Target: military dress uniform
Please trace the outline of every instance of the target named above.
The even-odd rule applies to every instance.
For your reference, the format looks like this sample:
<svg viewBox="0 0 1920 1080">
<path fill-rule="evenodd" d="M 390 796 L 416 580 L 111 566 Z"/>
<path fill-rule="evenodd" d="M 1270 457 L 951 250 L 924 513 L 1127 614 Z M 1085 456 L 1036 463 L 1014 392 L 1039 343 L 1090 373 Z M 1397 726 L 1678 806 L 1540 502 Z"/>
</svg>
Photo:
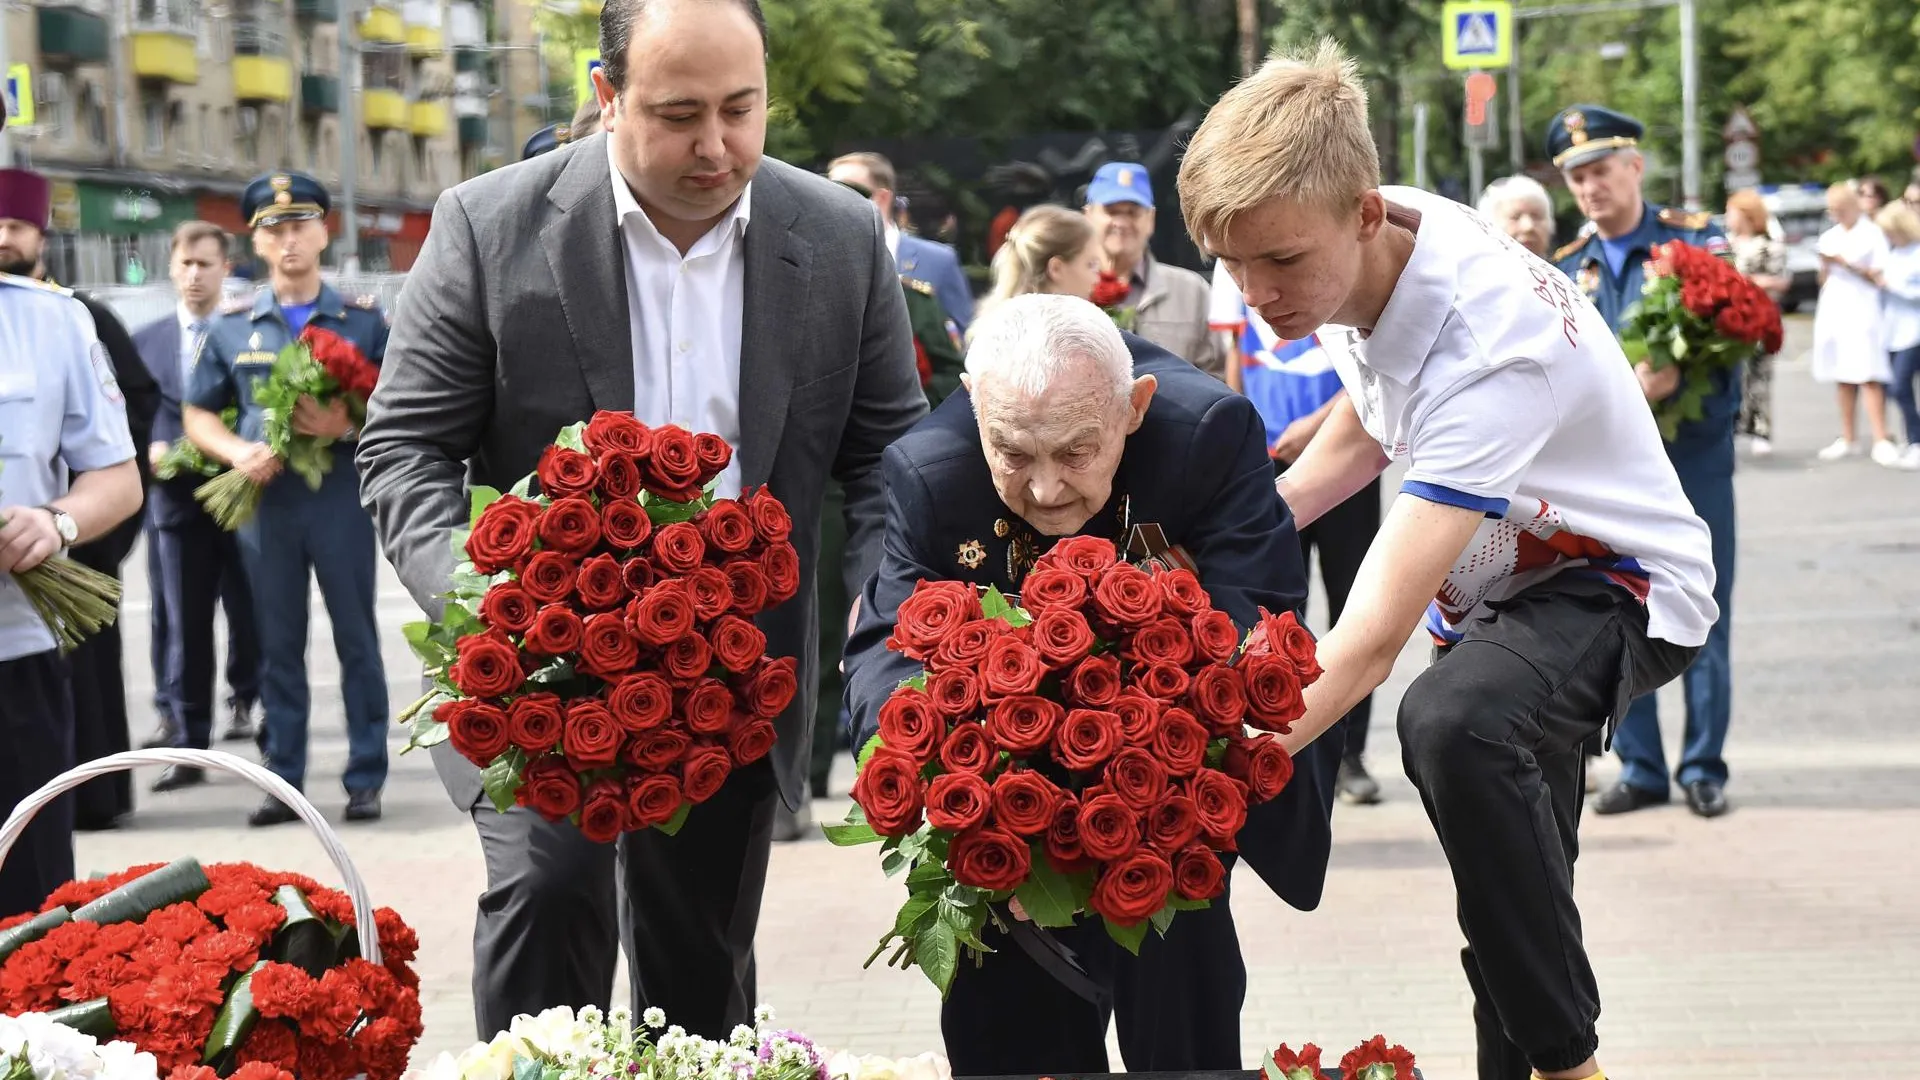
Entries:
<svg viewBox="0 0 1920 1080">
<path fill-rule="evenodd" d="M 334 463 L 317 492 L 286 470 L 265 488 L 257 515 L 239 530 L 241 554 L 253 592 L 261 651 L 266 765 L 298 789 L 305 783 L 310 695 L 306 663 L 310 572 L 320 588 L 333 628 L 349 734 L 349 758 L 343 779 L 350 797 L 379 792 L 387 776 L 388 698 L 376 627 L 376 538 L 371 520 L 361 504 L 354 453 L 355 432 L 333 446 Z M 251 441 L 263 441 L 265 412 L 253 397 L 280 351 L 307 326 L 328 330 L 350 341 L 376 366 L 382 361 L 388 337 L 387 321 L 374 296 L 345 299 L 324 282 L 311 306 L 281 304 L 270 285 L 229 302 L 209 330 L 192 374 L 187 403 L 212 412 L 238 406 L 237 434 Z M 256 179 L 246 190 L 242 209 L 255 229 L 300 216 L 323 218 L 330 203 L 324 189 L 310 177 L 290 172 Z M 271 800 L 252 819 L 259 824 L 292 819 Z"/>
<path fill-rule="evenodd" d="M 1689 500 L 1710 529 L 1716 581 L 1713 594 L 1721 614 L 1697 658 L 1683 676 L 1687 716 L 1682 756 L 1676 778 L 1683 789 L 1705 780 L 1717 788 L 1726 782 L 1727 770 L 1722 754 L 1731 714 L 1730 628 L 1736 549 L 1736 521 L 1733 484 L 1735 430 L 1742 398 L 1740 369 L 1717 372 L 1701 418 L 1684 422 L 1666 448 Z M 1617 333 L 1642 293 L 1653 247 L 1676 239 L 1730 258 L 1728 239 L 1706 212 L 1693 213 L 1643 202 L 1639 225 L 1619 240 L 1605 241 L 1589 223 L 1574 240 L 1554 253 L 1553 262 L 1579 286 Z M 1637 120 L 1598 106 L 1582 105 L 1563 110 L 1548 126 L 1546 147 L 1557 168 L 1570 169 L 1617 150 L 1635 147 L 1644 129 Z M 1654 695 L 1636 699 L 1614 735 L 1613 747 L 1623 762 L 1621 781 L 1645 803 L 1667 801 L 1668 781 Z M 1609 259 L 1609 246 L 1620 261 L 1618 271 Z"/>
</svg>

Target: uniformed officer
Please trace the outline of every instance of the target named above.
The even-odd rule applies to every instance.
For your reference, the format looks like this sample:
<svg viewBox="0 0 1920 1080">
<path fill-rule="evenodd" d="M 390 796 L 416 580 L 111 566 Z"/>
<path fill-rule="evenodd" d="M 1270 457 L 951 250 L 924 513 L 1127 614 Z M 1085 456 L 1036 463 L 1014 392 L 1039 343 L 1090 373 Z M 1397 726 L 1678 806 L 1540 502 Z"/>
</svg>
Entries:
<svg viewBox="0 0 1920 1080">
<path fill-rule="evenodd" d="M 1594 105 L 1575 105 L 1555 116 L 1547 128 L 1547 149 L 1589 221 L 1577 238 L 1554 253 L 1553 261 L 1578 284 L 1616 331 L 1641 295 L 1653 246 L 1676 239 L 1721 254 L 1730 251 L 1724 235 L 1705 212 L 1692 213 L 1648 203 L 1640 193 L 1645 164 L 1637 147 L 1644 125 L 1631 117 Z M 1682 754 L 1675 776 L 1693 813 L 1712 818 L 1727 811 L 1724 789 L 1728 774 L 1722 754 L 1730 719 L 1730 613 L 1735 564 L 1734 430 L 1742 396 L 1738 369 L 1717 373 L 1699 419 L 1685 422 L 1666 448 L 1692 506 L 1711 529 L 1719 618 L 1697 658 L 1684 674 L 1686 720 Z M 1636 700 L 1616 731 L 1613 745 L 1623 764 L 1620 781 L 1595 799 L 1594 810 L 1605 815 L 1668 802 L 1670 794 L 1655 697 L 1648 695 Z M 1648 400 L 1661 401 L 1679 391 L 1679 370 L 1671 366 L 1656 372 L 1643 363 L 1638 372 Z"/>
<path fill-rule="evenodd" d="M 528 160 L 583 138 L 599 129 L 600 110 L 597 98 L 591 96 L 581 106 L 569 123 L 553 124 L 536 131 L 523 146 L 522 160 Z"/>
<path fill-rule="evenodd" d="M 357 435 L 344 401 L 325 407 L 303 398 L 291 421 L 302 435 L 337 439 L 334 464 L 317 492 L 296 479 L 278 479 L 283 465 L 263 441 L 265 413 L 252 396 L 282 348 L 309 326 L 324 328 L 354 343 L 374 365 L 383 359 L 388 333 L 385 317 L 371 295 L 345 300 L 320 278 L 320 256 L 328 244 L 326 190 L 310 176 L 289 172 L 258 176 L 244 191 L 241 210 L 253 230 L 254 249 L 269 269 L 269 285 L 229 303 L 207 333 L 183 409 L 186 434 L 210 456 L 230 464 L 266 487 L 258 513 L 239 533 L 242 556 L 254 595 L 261 649 L 266 765 L 298 789 L 305 779 L 310 699 L 306 662 L 309 573 L 317 580 L 331 620 L 340 667 L 350 749 L 344 779 L 347 821 L 377 820 L 387 768 L 386 729 L 389 705 L 375 622 L 376 542 L 371 521 L 361 506 L 352 446 Z M 269 796 L 249 817 L 249 825 L 262 826 L 295 820 L 293 811 Z M 232 404 L 239 409 L 237 432 L 222 426 L 217 413 Z"/>
<path fill-rule="evenodd" d="M 100 538 L 139 512 L 142 483 L 121 392 L 87 310 L 65 289 L 21 277 L 0 274 L 0 704 L 5 720 L 4 753 L 0 753 L 0 817 L 10 813 L 23 798 L 75 763 L 75 718 L 68 663 L 13 577 L 79 544 Z M 40 811 L 0 868 L 0 919 L 38 908 L 50 890 L 74 876 L 72 799 L 61 799 Z"/>
</svg>

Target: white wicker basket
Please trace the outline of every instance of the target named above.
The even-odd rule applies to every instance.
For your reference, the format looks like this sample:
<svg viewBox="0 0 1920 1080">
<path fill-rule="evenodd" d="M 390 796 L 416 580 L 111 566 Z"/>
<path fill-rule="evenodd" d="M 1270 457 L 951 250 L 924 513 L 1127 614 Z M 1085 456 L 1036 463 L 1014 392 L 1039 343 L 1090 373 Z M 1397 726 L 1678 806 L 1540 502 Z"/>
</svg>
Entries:
<svg viewBox="0 0 1920 1080">
<path fill-rule="evenodd" d="M 233 754 L 220 751 L 189 749 L 157 749 L 122 752 L 88 762 L 58 775 L 18 804 L 0 830 L 0 864 L 36 814 L 59 796 L 91 779 L 147 765 L 181 765 L 227 772 L 243 778 L 286 804 L 309 826 L 340 873 L 346 893 L 352 901 L 361 956 L 374 964 L 382 963 L 372 905 L 365 886 L 337 834 L 316 808 L 296 789 L 269 770 Z"/>
</svg>

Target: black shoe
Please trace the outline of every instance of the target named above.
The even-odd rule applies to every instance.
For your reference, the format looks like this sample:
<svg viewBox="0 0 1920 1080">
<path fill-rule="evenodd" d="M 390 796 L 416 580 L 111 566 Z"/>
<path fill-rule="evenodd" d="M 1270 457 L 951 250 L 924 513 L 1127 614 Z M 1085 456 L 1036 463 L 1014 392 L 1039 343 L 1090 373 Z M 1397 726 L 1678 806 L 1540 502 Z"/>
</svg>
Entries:
<svg viewBox="0 0 1920 1080">
<path fill-rule="evenodd" d="M 1697 780 L 1684 785 L 1684 791 L 1687 805 L 1694 814 L 1703 818 L 1714 818 L 1724 814 L 1730 809 L 1722 784 L 1709 780 Z"/>
<path fill-rule="evenodd" d="M 1371 805 L 1381 801 L 1380 786 L 1369 774 L 1360 758 L 1356 756 L 1344 758 L 1340 764 L 1337 776 L 1337 789 L 1342 798 L 1349 803 L 1359 805 Z"/>
<path fill-rule="evenodd" d="M 252 715 L 254 706 L 252 702 L 234 701 L 231 705 L 231 717 L 228 725 L 219 737 L 221 742 L 234 742 L 252 739 L 255 733 Z"/>
<path fill-rule="evenodd" d="M 299 820 L 298 814 L 290 807 L 275 798 L 269 796 L 249 814 L 247 821 L 250 827 L 264 827 L 287 823 Z"/>
<path fill-rule="evenodd" d="M 806 838 L 814 832 L 810 803 L 803 803 L 799 811 L 790 811 L 782 804 L 777 807 L 772 840 L 779 843 L 795 842 Z"/>
<path fill-rule="evenodd" d="M 349 793 L 349 799 L 344 812 L 344 820 L 351 822 L 367 822 L 379 820 L 382 816 L 381 795 L 380 789 L 368 789 Z"/>
<path fill-rule="evenodd" d="M 175 748 L 185 745 L 184 733 L 170 719 L 163 717 L 151 735 L 139 744 L 141 749 L 152 749 Z"/>
<path fill-rule="evenodd" d="M 1665 789 L 1657 792 L 1619 782 L 1599 795 L 1593 802 L 1594 813 L 1608 815 L 1626 813 L 1652 806 L 1663 805 L 1669 802 L 1669 794 Z"/>
<path fill-rule="evenodd" d="M 150 788 L 153 793 L 164 793 L 207 783 L 204 771 L 201 767 L 177 764 L 168 767 Z"/>
</svg>

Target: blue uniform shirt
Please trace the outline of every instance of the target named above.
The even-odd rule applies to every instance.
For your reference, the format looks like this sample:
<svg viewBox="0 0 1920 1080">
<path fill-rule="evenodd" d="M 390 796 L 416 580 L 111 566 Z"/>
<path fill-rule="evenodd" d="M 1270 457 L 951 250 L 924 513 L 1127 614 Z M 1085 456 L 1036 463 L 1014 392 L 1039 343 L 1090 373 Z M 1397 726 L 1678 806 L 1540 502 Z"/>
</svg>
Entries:
<svg viewBox="0 0 1920 1080">
<path fill-rule="evenodd" d="M 0 506 L 41 506 L 67 493 L 70 473 L 101 470 L 133 459 L 135 453 L 122 398 L 108 354 L 98 340 L 91 314 L 68 290 L 24 278 L 0 275 Z M 53 650 L 57 643 L 9 573 L 0 575 L 0 662 Z"/>
<path fill-rule="evenodd" d="M 1723 256 L 1730 250 L 1724 234 L 1705 212 L 1695 214 L 1644 202 L 1641 220 L 1632 232 L 1614 241 L 1604 241 L 1590 227 L 1580 236 L 1554 253 L 1552 262 L 1584 292 L 1617 334 L 1624 323 L 1626 314 L 1642 295 L 1646 264 L 1651 260 L 1653 247 L 1676 239 Z M 1724 468 L 1730 472 L 1733 466 L 1731 435 L 1739 410 L 1741 393 L 1739 371 L 1716 374 L 1714 393 L 1703 402 L 1704 414 L 1700 420 L 1685 422 L 1668 448 L 1672 458 L 1724 458 Z M 1608 250 L 1611 246 L 1622 254 L 1618 272 Z"/>
<path fill-rule="evenodd" d="M 265 379 L 280 351 L 297 336 L 269 286 L 263 286 L 251 299 L 240 298 L 228 304 L 210 328 L 193 372 L 185 402 L 215 412 L 236 404 L 239 410 L 237 434 L 254 442 L 263 439 L 265 413 L 252 399 L 256 384 Z M 346 303 L 330 285 L 323 284 L 306 325 L 328 330 L 354 343 L 375 366 L 382 362 L 388 336 L 387 323 L 374 298 L 367 295 Z"/>
</svg>

